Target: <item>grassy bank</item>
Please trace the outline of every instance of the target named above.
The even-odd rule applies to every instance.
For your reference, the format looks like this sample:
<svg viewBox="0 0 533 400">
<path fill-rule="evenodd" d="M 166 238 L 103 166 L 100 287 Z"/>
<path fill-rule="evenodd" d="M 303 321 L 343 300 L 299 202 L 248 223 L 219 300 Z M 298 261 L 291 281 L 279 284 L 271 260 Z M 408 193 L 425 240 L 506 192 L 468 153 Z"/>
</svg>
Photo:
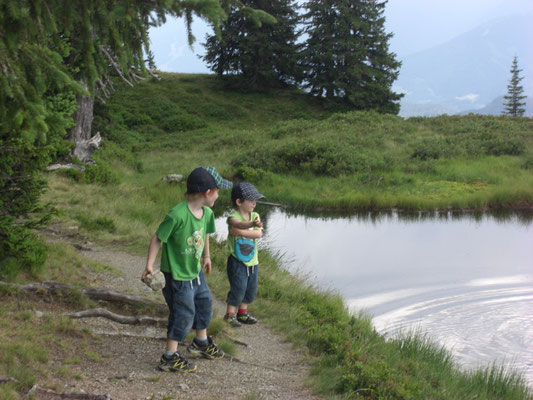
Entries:
<svg viewBox="0 0 533 400">
<path fill-rule="evenodd" d="M 531 207 L 533 199 L 533 122 L 529 119 L 468 116 L 408 120 L 366 112 L 339 113 L 294 91 L 249 95 L 224 91 L 212 76 L 164 75 L 164 80 L 147 82 L 132 89 L 120 90 L 108 105 L 99 107 L 95 126 L 106 139 L 96 158 L 100 163 L 86 174 L 63 172 L 47 173 L 49 189 L 43 200 L 53 202 L 59 210 L 53 222 L 98 242 L 110 243 L 144 253 L 154 231 L 168 209 L 183 199 L 184 185 L 164 183 L 160 178 L 171 173 L 187 174 L 197 165 L 215 165 L 223 175 L 250 180 L 271 200 L 304 209 L 352 210 L 396 207 L 410 209 L 461 208 L 508 208 Z M 279 261 L 268 252 L 262 252 L 259 296 L 253 310 L 298 346 L 307 346 L 316 359 L 314 373 L 309 381 L 318 392 L 337 399 L 531 399 L 531 394 L 521 378 L 497 367 L 464 373 L 455 365 L 450 354 L 420 334 L 388 340 L 374 331 L 367 317 L 350 315 L 337 295 L 318 291 L 304 281 L 279 268 Z M 227 290 L 224 244 L 213 244 L 214 272 L 209 285 L 221 299 Z M 41 275 L 59 266 L 71 256 L 56 249 Z M 222 191 L 215 210 L 217 215 L 230 204 L 228 191 Z"/>
<path fill-rule="evenodd" d="M 398 117 L 367 112 L 339 112 L 337 108 L 312 101 L 304 94 L 291 90 L 280 90 L 265 94 L 245 94 L 228 91 L 212 76 L 164 74 L 164 80 L 146 82 L 133 89 L 120 90 L 106 106 L 98 108 L 95 129 L 114 142 L 106 144 L 101 156 L 109 159 L 120 156 L 128 160 L 130 167 L 142 172 L 140 184 L 153 183 L 169 172 L 188 172 L 192 165 L 214 164 L 227 175 L 252 181 L 271 199 L 302 209 L 330 209 L 343 210 L 395 208 L 420 210 L 458 208 L 478 209 L 497 208 L 532 208 L 533 201 L 533 119 L 473 115 L 402 119 Z"/>
</svg>

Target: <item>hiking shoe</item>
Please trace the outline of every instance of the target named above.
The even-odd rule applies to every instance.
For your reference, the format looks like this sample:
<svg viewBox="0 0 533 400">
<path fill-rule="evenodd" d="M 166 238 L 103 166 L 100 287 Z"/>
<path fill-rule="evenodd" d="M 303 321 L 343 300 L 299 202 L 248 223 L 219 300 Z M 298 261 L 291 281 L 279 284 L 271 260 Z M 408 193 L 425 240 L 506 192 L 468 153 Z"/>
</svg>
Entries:
<svg viewBox="0 0 533 400">
<path fill-rule="evenodd" d="M 177 351 L 169 358 L 164 354 L 163 354 L 160 360 L 159 369 L 166 372 L 195 372 L 197 368 L 196 364 L 191 363 L 180 355 Z"/>
<path fill-rule="evenodd" d="M 220 359 L 224 357 L 224 352 L 218 348 L 218 347 L 213 341 L 212 337 L 208 335 L 208 343 L 204 346 L 199 345 L 195 338 L 188 347 L 188 351 L 192 353 L 201 355 L 206 358 L 211 360 Z"/>
<path fill-rule="evenodd" d="M 241 323 L 237 320 L 237 318 L 233 313 L 232 315 L 228 315 L 224 316 L 224 321 L 228 323 L 230 326 L 235 327 L 241 327 Z"/>
<path fill-rule="evenodd" d="M 237 316 L 237 320 L 242 324 L 255 324 L 257 323 L 257 319 L 245 312 L 245 313 L 240 314 Z"/>
</svg>

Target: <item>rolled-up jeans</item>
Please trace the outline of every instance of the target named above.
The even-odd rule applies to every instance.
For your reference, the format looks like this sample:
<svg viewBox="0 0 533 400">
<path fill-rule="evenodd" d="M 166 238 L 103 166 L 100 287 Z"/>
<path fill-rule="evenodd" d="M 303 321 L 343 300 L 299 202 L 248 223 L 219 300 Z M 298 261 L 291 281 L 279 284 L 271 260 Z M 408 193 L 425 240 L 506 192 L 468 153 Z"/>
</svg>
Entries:
<svg viewBox="0 0 533 400">
<path fill-rule="evenodd" d="M 167 304 L 169 308 L 169 313 L 167 333 L 167 338 L 181 342 L 183 341 L 192 329 L 198 330 L 207 329 L 212 316 L 212 297 L 208 286 L 204 278 L 203 271 L 201 271 L 197 278 L 190 281 L 175 281 L 170 273 L 164 273 L 166 284 L 162 291 Z"/>
<path fill-rule="evenodd" d="M 243 263 L 238 260 L 232 255 L 229 255 L 227 262 L 227 274 L 230 285 L 230 289 L 228 293 L 226 302 L 232 306 L 237 307 L 242 303 L 250 304 L 256 298 L 258 287 L 258 269 L 259 265 L 248 267 Z"/>
</svg>

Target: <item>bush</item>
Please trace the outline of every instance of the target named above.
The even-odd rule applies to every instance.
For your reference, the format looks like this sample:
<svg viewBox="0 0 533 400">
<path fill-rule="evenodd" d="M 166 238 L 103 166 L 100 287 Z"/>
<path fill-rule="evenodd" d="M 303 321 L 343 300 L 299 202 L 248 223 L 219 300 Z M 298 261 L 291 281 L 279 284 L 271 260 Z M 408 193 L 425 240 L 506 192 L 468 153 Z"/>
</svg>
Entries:
<svg viewBox="0 0 533 400">
<path fill-rule="evenodd" d="M 300 174 L 311 173 L 318 176 L 334 176 L 359 172 L 367 172 L 386 169 L 389 163 L 382 154 L 362 149 L 355 145 L 340 147 L 333 137 L 321 140 L 301 138 L 303 139 L 287 140 L 275 147 L 258 150 L 236 158 L 232 161 L 232 165 L 240 170 L 244 167 L 255 169 L 263 169 L 271 172 Z"/>
<path fill-rule="evenodd" d="M 42 268 L 46 259 L 46 248 L 43 242 L 32 232 L 25 225 L 17 225 L 13 218 L 9 217 L 4 217 L 0 219 L 0 279 L 10 280 L 17 276 L 21 272 L 25 272 L 35 274 Z"/>
<path fill-rule="evenodd" d="M 200 118 L 190 114 L 182 113 L 167 116 L 159 122 L 158 126 L 162 129 L 167 132 L 179 132 L 197 129 L 206 127 L 207 123 Z"/>
<path fill-rule="evenodd" d="M 484 135 L 482 142 L 482 147 L 485 154 L 488 155 L 500 156 L 501 155 L 510 155 L 514 156 L 523 154 L 525 150 L 525 146 L 521 141 L 516 138 L 510 137 L 505 137 L 493 135 Z"/>
</svg>

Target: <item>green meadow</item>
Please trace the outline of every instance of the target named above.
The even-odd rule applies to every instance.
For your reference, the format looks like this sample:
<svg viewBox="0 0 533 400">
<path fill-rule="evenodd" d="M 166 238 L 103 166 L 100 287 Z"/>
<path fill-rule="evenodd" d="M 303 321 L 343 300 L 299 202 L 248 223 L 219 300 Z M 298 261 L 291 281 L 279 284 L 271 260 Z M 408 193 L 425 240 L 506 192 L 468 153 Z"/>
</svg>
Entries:
<svg viewBox="0 0 533 400">
<path fill-rule="evenodd" d="M 304 93 L 289 89 L 252 94 L 228 90 L 216 77 L 205 75 L 162 74 L 162 81 L 151 79 L 132 88 L 121 87 L 106 104 L 97 106 L 93 132 L 100 131 L 105 140 L 95 155 L 96 164 L 83 173 L 71 170 L 47 173 L 48 189 L 42 200 L 54 204 L 58 211 L 52 223 L 65 229 L 70 228 L 96 242 L 108 244 L 144 254 L 154 232 L 167 210 L 184 199 L 185 185 L 164 183 L 162 177 L 174 173 L 186 175 L 197 166 L 213 165 L 227 178 L 252 181 L 270 201 L 283 204 L 293 210 L 352 212 L 370 210 L 530 209 L 533 205 L 533 120 L 526 118 L 495 117 L 474 115 L 408 119 L 366 111 L 350 111 L 311 99 Z M 532 399 L 532 393 L 519 373 L 494 365 L 482 370 L 466 371 L 459 369 L 450 353 L 417 331 L 389 340 L 375 332 L 367 315 L 350 315 L 338 294 L 318 291 L 313 284 L 280 268 L 278 256 L 262 250 L 259 294 L 253 311 L 296 346 L 307 346 L 314 366 L 309 382 L 316 392 L 332 399 L 494 399 Z M 84 261 L 72 262 L 72 252 L 52 244 L 47 264 L 33 276 L 67 281 L 78 278 L 75 273 L 59 272 L 76 270 Z M 227 291 L 225 243 L 212 243 L 214 271 L 209 283 L 215 295 L 222 299 Z M 214 212 L 219 215 L 230 206 L 229 191 L 222 191 Z M 24 364 L 7 356 L 14 369 L 22 372 Z M 47 360 L 46 348 L 38 359 Z M 84 268 L 103 268 L 87 264 Z"/>
</svg>

